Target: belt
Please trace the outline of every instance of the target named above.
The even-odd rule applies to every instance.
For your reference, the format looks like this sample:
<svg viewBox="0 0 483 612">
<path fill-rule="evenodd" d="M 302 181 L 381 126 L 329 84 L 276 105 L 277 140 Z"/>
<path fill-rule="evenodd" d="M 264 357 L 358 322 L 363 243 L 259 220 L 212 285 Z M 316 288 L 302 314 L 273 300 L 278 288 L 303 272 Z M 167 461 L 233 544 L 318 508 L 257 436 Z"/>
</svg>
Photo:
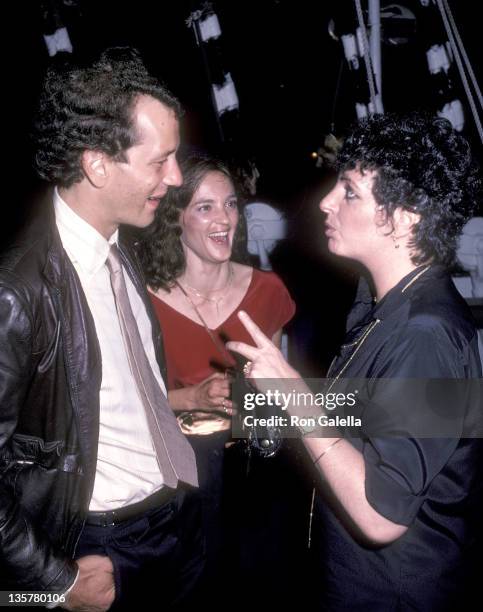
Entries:
<svg viewBox="0 0 483 612">
<path fill-rule="evenodd" d="M 150 510 L 158 508 L 173 498 L 179 490 L 166 487 L 165 486 L 143 500 L 139 502 L 109 511 L 94 511 L 88 512 L 86 519 L 86 524 L 105 527 L 113 526 L 121 522 L 135 518 Z"/>
</svg>

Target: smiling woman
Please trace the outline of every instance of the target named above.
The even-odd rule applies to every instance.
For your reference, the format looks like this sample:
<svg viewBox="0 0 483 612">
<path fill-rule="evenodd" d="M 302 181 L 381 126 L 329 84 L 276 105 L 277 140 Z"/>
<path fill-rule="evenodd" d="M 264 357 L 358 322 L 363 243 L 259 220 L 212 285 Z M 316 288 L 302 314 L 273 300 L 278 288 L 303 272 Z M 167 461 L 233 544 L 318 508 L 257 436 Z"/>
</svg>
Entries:
<svg viewBox="0 0 483 612">
<path fill-rule="evenodd" d="M 140 251 L 154 307 L 162 328 L 167 363 L 169 400 L 178 417 L 182 429 L 189 437 L 197 457 L 208 558 L 208 579 L 218 580 L 222 539 L 221 501 L 225 444 L 230 440 L 232 406 L 229 371 L 236 365 L 235 359 L 223 346 L 228 339 L 250 342 L 250 337 L 236 315 L 240 309 L 247 310 L 265 333 L 278 345 L 280 341 L 282 328 L 294 315 L 294 305 L 284 285 L 275 274 L 256 270 L 244 264 L 246 257 L 246 234 L 243 215 L 239 213 L 237 192 L 230 171 L 222 161 L 204 156 L 191 156 L 181 162 L 183 185 L 175 190 L 171 190 L 157 211 L 155 223 L 145 232 Z"/>
<path fill-rule="evenodd" d="M 239 222 L 238 203 L 233 184 L 226 174 L 218 170 L 208 172 L 196 191 L 190 203 L 180 214 L 180 223 L 182 230 L 181 238 L 187 260 L 186 266 L 188 270 L 192 270 L 191 260 L 205 261 L 216 264 L 225 262 L 231 255 L 231 246 L 235 232 Z M 232 277 L 232 266 L 228 268 L 228 282 Z M 188 285 L 187 272 L 183 281 Z"/>
</svg>

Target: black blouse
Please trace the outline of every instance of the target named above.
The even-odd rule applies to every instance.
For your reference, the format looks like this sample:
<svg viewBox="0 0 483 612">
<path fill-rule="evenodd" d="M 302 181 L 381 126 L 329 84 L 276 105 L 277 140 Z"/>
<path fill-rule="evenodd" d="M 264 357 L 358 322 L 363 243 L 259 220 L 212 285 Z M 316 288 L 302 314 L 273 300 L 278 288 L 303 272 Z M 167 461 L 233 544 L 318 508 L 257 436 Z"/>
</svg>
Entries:
<svg viewBox="0 0 483 612">
<path fill-rule="evenodd" d="M 344 344 L 331 367 L 330 375 L 372 380 L 393 379 L 396 384 L 375 386 L 369 405 L 365 405 L 365 415 L 383 418 L 386 429 L 397 422 L 398 436 L 377 436 L 370 433 L 350 440 L 363 454 L 366 472 L 365 487 L 367 500 L 382 515 L 396 523 L 409 526 L 407 532 L 395 542 L 377 549 L 367 548 L 356 542 L 320 497 L 317 506 L 320 519 L 313 537 L 324 564 L 320 603 L 329 610 L 367 610 L 372 612 L 398 610 L 448 610 L 459 604 L 475 558 L 483 508 L 483 446 L 480 438 L 444 437 L 416 437 L 410 425 L 402 431 L 398 415 L 406 408 L 417 418 L 424 417 L 429 411 L 426 394 L 413 390 L 409 394 L 406 379 L 481 379 L 482 375 L 475 328 L 467 306 L 443 268 L 435 266 L 427 269 L 422 267 L 410 273 L 378 303 L 374 304 L 366 283 L 361 284 L 354 306 L 348 318 L 350 329 Z M 480 420 L 482 403 L 474 394 L 458 398 L 457 412 L 464 416 L 467 412 L 462 403 L 467 401 Z"/>
</svg>

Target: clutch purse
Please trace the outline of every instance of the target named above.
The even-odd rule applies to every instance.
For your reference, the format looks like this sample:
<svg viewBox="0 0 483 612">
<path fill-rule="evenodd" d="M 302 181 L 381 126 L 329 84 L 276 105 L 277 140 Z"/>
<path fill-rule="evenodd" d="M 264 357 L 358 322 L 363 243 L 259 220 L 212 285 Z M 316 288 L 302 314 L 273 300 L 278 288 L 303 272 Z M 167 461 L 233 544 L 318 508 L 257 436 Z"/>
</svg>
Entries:
<svg viewBox="0 0 483 612">
<path fill-rule="evenodd" d="M 199 411 L 195 411 L 191 412 L 182 412 L 177 417 L 178 423 L 181 430 L 185 435 L 208 435 L 230 429 L 231 425 L 231 420 L 225 416 Z"/>
</svg>

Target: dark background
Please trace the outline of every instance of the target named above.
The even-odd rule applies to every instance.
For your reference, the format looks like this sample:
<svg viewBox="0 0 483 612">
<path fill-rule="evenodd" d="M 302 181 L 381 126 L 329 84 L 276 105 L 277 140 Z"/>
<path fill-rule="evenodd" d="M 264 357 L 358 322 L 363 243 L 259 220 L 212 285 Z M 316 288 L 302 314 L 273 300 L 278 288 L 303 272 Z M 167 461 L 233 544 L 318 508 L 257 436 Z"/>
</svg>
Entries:
<svg viewBox="0 0 483 612">
<path fill-rule="evenodd" d="M 343 317 L 351 301 L 356 273 L 347 262 L 333 260 L 325 250 L 322 220 L 317 204 L 332 179 L 330 173 L 311 157 L 332 129 L 339 136 L 355 118 L 352 82 L 340 44 L 328 35 L 328 20 L 335 18 L 336 28 L 355 12 L 353 0 L 329 0 L 318 2 L 306 0 L 220 0 L 211 3 L 220 21 L 223 37 L 217 42 L 220 62 L 231 73 L 241 102 L 234 129 L 233 148 L 255 156 L 260 173 L 259 197 L 285 210 L 290 224 L 290 235 L 273 256 L 274 267 L 286 281 L 300 308 L 295 337 L 312 338 L 299 349 L 296 342 L 292 352 L 310 374 L 320 373 L 340 339 Z M 131 45 L 138 48 L 150 67 L 180 99 L 186 111 L 182 129 L 184 143 L 214 150 L 220 147 L 219 132 L 211 101 L 210 85 L 192 29 L 186 25 L 186 18 L 203 3 L 190 0 L 120 2 L 112 0 L 40 0 L 15 4 L 14 15 L 5 21 L 5 30 L 11 29 L 14 36 L 5 65 L 4 95 L 8 110 L 5 116 L 4 175 L 14 193 L 5 204 L 6 215 L 0 229 L 2 240 L 8 239 L 39 189 L 31 164 L 32 146 L 29 131 L 41 78 L 49 60 L 43 34 L 49 26 L 45 16 L 56 4 L 78 57 L 88 57 L 111 45 Z M 425 54 L 432 38 L 438 37 L 442 27 L 441 19 L 422 20 L 419 0 L 404 0 L 398 4 L 412 9 L 418 19 L 407 43 L 396 45 L 383 43 L 383 98 L 386 111 L 435 110 L 441 102 L 438 84 L 428 71 Z M 479 63 L 480 22 L 474 12 L 476 3 L 451 0 L 450 4 L 477 77 L 482 73 Z M 467 108 L 465 133 L 472 142 L 476 154 L 481 160 L 482 150 Z M 458 74 L 454 71 L 449 75 L 456 95 L 466 104 Z M 327 341 L 327 328 L 337 329 Z"/>
<path fill-rule="evenodd" d="M 335 16 L 336 28 L 348 14 L 355 13 L 352 0 L 313 2 L 307 0 L 220 0 L 211 3 L 219 18 L 222 30 L 221 47 L 223 64 L 232 74 L 240 101 L 239 121 L 245 148 L 256 157 L 262 175 L 259 187 L 265 196 L 277 201 L 284 208 L 298 200 L 312 177 L 319 175 L 309 154 L 320 145 L 334 122 L 337 134 L 356 118 L 349 74 L 340 43 L 330 38 L 326 29 L 330 19 Z M 184 123 L 184 140 L 199 146 L 218 146 L 218 131 L 211 102 L 210 87 L 192 29 L 185 24 L 190 13 L 202 3 L 189 0 L 120 2 L 112 0 L 74 0 L 34 2 L 19 3 L 10 22 L 15 28 L 17 42 L 6 65 L 13 68 L 14 88 L 7 87 L 16 133 L 15 143 L 22 156 L 23 168 L 30 168 L 28 131 L 39 83 L 49 59 L 42 35 L 48 25 L 42 17 L 42 9 L 52 4 L 60 5 L 77 56 L 89 56 L 111 45 L 135 45 L 153 70 L 179 96 L 187 112 Z M 439 100 L 426 64 L 425 51 L 431 36 L 442 30 L 440 20 L 428 25 L 421 18 L 409 43 L 398 46 L 383 44 L 383 97 L 386 110 L 395 111 L 437 107 Z M 453 1 L 451 6 L 477 76 L 481 73 L 479 64 L 480 24 L 474 12 L 475 3 Z M 418 18 L 421 12 L 419 0 L 405 0 L 399 4 L 411 8 Z M 474 140 L 473 119 L 467 113 L 467 135 Z M 464 100 L 458 75 L 453 73 L 456 92 Z"/>
</svg>

